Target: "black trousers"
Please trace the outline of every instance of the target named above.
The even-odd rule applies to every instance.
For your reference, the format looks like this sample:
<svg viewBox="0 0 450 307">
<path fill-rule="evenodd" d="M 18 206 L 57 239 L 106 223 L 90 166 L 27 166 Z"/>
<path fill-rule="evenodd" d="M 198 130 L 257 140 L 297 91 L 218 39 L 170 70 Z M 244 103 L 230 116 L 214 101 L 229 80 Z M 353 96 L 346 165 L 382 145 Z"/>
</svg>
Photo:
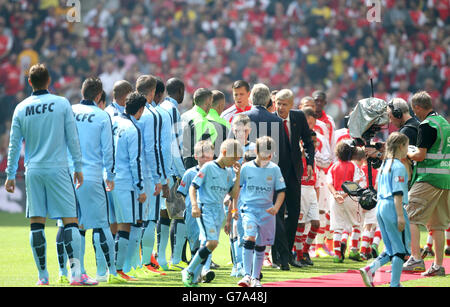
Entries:
<svg viewBox="0 0 450 307">
<path fill-rule="evenodd" d="M 287 264 L 292 256 L 291 252 L 294 246 L 295 238 L 300 212 L 301 186 L 292 170 L 285 180 L 286 185 L 285 200 L 276 217 L 276 228 L 275 239 L 273 247 L 273 257 L 275 261 L 281 264 Z M 285 212 L 287 216 L 285 219 Z"/>
</svg>

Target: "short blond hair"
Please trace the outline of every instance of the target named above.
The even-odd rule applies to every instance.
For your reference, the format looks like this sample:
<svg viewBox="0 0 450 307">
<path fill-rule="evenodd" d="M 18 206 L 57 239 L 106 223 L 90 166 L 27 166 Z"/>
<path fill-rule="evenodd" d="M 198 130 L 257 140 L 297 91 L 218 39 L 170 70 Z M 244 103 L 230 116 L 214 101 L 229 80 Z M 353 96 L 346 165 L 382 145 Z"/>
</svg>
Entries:
<svg viewBox="0 0 450 307">
<path fill-rule="evenodd" d="M 238 140 L 232 139 L 227 139 L 221 144 L 220 149 L 221 155 L 225 150 L 226 154 L 226 157 L 242 157 L 243 155 L 243 150 L 241 145 Z"/>
<path fill-rule="evenodd" d="M 256 140 L 256 153 L 259 155 L 266 156 L 266 157 L 275 152 L 275 142 L 272 137 L 266 136 L 262 136 Z"/>
<path fill-rule="evenodd" d="M 214 154 L 214 146 L 212 142 L 208 140 L 202 140 L 198 142 L 197 142 L 194 147 L 194 156 L 200 156 L 205 152 L 213 152 Z"/>
</svg>

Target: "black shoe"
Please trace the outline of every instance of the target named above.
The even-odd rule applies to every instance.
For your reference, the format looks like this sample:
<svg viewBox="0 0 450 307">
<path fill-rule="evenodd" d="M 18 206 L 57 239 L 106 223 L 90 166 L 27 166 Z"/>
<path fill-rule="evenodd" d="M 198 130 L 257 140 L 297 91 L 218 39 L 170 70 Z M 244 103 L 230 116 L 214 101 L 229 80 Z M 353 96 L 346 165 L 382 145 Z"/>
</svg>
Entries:
<svg viewBox="0 0 450 307">
<path fill-rule="evenodd" d="M 310 258 L 309 253 L 303 253 L 302 264 L 307 264 L 305 265 L 313 266 L 314 264 Z"/>
<path fill-rule="evenodd" d="M 303 265 L 300 261 L 294 260 L 293 260 L 289 262 L 289 264 L 295 267 L 302 268 L 303 266 Z"/>
<path fill-rule="evenodd" d="M 342 260 L 346 259 L 345 258 L 345 254 L 347 246 L 347 244 L 346 243 L 342 243 L 341 241 L 340 252 L 341 250 Z"/>
<path fill-rule="evenodd" d="M 215 273 L 213 271 L 209 270 L 206 274 L 202 276 L 202 282 L 205 283 L 210 283 L 215 277 Z"/>
<path fill-rule="evenodd" d="M 260 274 L 259 280 L 261 281 L 263 277 L 263 273 L 261 271 Z"/>
<path fill-rule="evenodd" d="M 280 267 L 281 270 L 285 271 L 289 271 L 290 269 L 290 268 L 289 264 L 282 264 Z"/>
</svg>

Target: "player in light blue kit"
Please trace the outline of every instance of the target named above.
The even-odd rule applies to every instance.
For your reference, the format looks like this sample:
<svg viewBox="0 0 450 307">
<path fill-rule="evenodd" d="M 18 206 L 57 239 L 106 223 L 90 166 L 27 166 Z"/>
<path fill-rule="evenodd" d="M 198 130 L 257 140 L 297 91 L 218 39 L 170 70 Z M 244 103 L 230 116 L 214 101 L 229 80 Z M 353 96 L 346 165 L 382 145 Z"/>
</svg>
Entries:
<svg viewBox="0 0 450 307">
<path fill-rule="evenodd" d="M 113 101 L 104 109 L 110 116 L 112 120 L 117 116 L 125 112 L 125 102 L 127 95 L 133 91 L 133 87 L 127 80 L 121 80 L 114 83 L 113 90 Z M 112 191 L 107 191 L 108 208 L 109 216 L 110 228 L 114 239 L 117 233 L 117 225 L 116 218 L 114 212 L 114 207 L 113 202 Z M 107 174 L 106 169 L 104 172 L 104 178 L 106 181 Z"/>
<path fill-rule="evenodd" d="M 200 234 L 199 238 L 202 245 L 191 261 L 188 267 L 182 271 L 182 280 L 184 285 L 189 287 L 196 286 L 196 282 L 204 264 L 209 256 L 217 246 L 224 216 L 223 203 L 225 197 L 228 193 L 233 199 L 237 199 L 239 192 L 239 187 L 240 165 L 237 161 L 242 157 L 242 148 L 237 140 L 227 139 L 221 145 L 220 154 L 218 158 L 205 164 L 200 170 L 194 179 L 189 190 L 189 195 L 192 206 L 192 215 L 197 221 L 200 230 Z"/>
<path fill-rule="evenodd" d="M 164 99 L 159 105 L 159 107 L 167 111 L 169 114 L 171 121 L 171 130 L 172 134 L 170 147 L 172 155 L 172 160 L 169 164 L 167 176 L 168 180 L 168 189 L 171 189 L 182 177 L 185 171 L 181 152 L 183 137 L 180 113 L 178 106 L 183 102 L 185 87 L 183 82 L 179 79 L 175 78 L 170 78 L 166 83 L 167 96 Z M 179 270 L 179 262 L 177 266 L 171 265 L 170 268 L 166 258 L 166 251 L 170 233 L 170 225 L 171 221 L 168 215 L 165 203 L 166 197 L 162 196 L 161 203 L 160 219 L 157 226 L 158 230 L 158 263 L 163 270 Z M 185 238 L 185 228 L 183 224 L 174 235 Z M 168 190 L 164 194 L 168 195 Z"/>
<path fill-rule="evenodd" d="M 400 287 L 400 279 L 405 258 L 411 254 L 410 248 L 411 236 L 409 222 L 404 205 L 408 204 L 408 174 L 406 168 L 401 160 L 406 158 L 408 150 L 409 140 L 407 136 L 398 132 L 394 132 L 389 137 L 386 143 L 386 157 L 378 173 L 377 188 L 378 193 L 377 218 L 385 248 L 384 252 L 379 255 L 369 266 L 359 269 L 364 282 L 369 287 L 374 287 L 373 278 L 377 269 L 391 261 L 392 266 L 390 287 Z"/>
<path fill-rule="evenodd" d="M 243 240 L 244 232 L 242 224 L 242 218 L 238 217 L 237 220 L 233 219 L 232 222 L 232 226 L 230 234 L 230 243 L 233 266 L 230 276 L 235 277 L 243 277 L 244 275 L 243 262 L 242 264 Z M 249 141 L 249 137 L 251 130 L 251 121 L 247 114 L 240 113 L 235 116 L 231 125 L 231 129 L 236 140 L 240 141 L 243 151 L 245 157 L 245 152 L 252 152 L 255 156 L 255 143 Z M 240 208 L 242 203 L 239 198 L 237 212 L 240 217 Z M 244 157 L 239 161 L 240 165 L 244 163 Z M 226 206 L 226 213 L 230 214 L 232 213 L 228 211 Z"/>
<path fill-rule="evenodd" d="M 72 106 L 79 136 L 82 155 L 84 183 L 76 192 L 80 208 L 79 219 L 80 229 L 83 230 L 82 237 L 81 273 L 89 280 L 84 267 L 84 237 L 87 229 L 93 229 L 93 242 L 97 263 L 97 281 L 112 283 L 122 283 L 127 281 L 116 275 L 114 241 L 109 227 L 106 192 L 114 190 L 115 166 L 113 147 L 112 126 L 110 116 L 97 105 L 103 93 L 101 80 L 97 78 L 89 78 L 84 81 L 81 89 L 83 100 L 78 104 Z M 106 168 L 106 188 L 103 182 L 103 168 Z M 106 261 L 107 267 L 103 266 L 103 257 Z M 105 270 L 109 268 L 109 277 Z M 69 167 L 73 168 L 72 162 Z"/>
<path fill-rule="evenodd" d="M 144 112 L 146 101 L 145 97 L 137 92 L 133 92 L 128 95 L 126 99 L 125 113 L 113 118 L 113 128 L 116 170 L 115 185 L 113 193 L 114 208 L 118 226 L 118 234 L 116 237 L 116 268 L 119 275 L 128 280 L 134 279 L 123 272 L 124 265 L 129 256 L 128 249 L 131 225 L 136 223 L 138 218 L 139 203 L 145 203 L 146 197 L 144 186 L 142 160 L 142 142 L 141 131 L 137 126 L 137 122 Z"/>
<path fill-rule="evenodd" d="M 194 147 L 194 157 L 198 162 L 199 164 L 187 170 L 184 175 L 176 192 L 182 194 L 185 199 L 185 206 L 186 204 L 184 222 L 186 226 L 187 239 L 188 239 L 192 257 L 195 255 L 200 247 L 199 234 L 199 228 L 196 220 L 192 215 L 192 210 L 191 201 L 189 195 L 189 189 L 193 180 L 205 163 L 213 160 L 214 156 L 214 147 L 210 141 L 204 140 L 196 143 Z M 216 275 L 211 271 L 207 272 L 201 275 L 202 282 L 210 282 Z"/>
<path fill-rule="evenodd" d="M 138 123 L 141 128 L 144 146 L 143 151 L 145 169 L 144 174 L 144 180 L 147 197 L 145 214 L 142 218 L 143 224 L 143 231 L 140 240 L 142 248 L 142 255 L 141 260 L 137 257 L 139 267 L 136 271 L 146 273 L 160 273 L 151 264 L 151 260 L 155 238 L 155 233 L 156 223 L 159 217 L 159 200 L 162 187 L 167 181 L 166 169 L 171 156 L 170 150 L 162 149 L 163 144 L 167 149 L 170 145 L 171 129 L 170 122 L 170 118 L 165 122 L 152 104 L 156 92 L 157 78 L 151 75 L 140 75 L 136 81 L 136 90 L 145 97 L 147 101 L 144 112 Z M 163 128 L 167 130 L 166 135 L 163 134 Z M 138 251 L 139 245 L 136 245 L 136 256 Z M 168 113 L 164 111 L 166 114 L 169 117 Z"/>
<path fill-rule="evenodd" d="M 47 268 L 46 253 L 45 222 L 47 217 L 54 219 L 62 219 L 64 226 L 64 244 L 66 248 L 71 269 L 71 285 L 84 285 L 86 281 L 81 278 L 80 264 L 81 246 L 81 240 L 78 224 L 75 192 L 72 182 L 76 183 L 76 190 L 83 185 L 82 158 L 77 129 L 70 103 L 66 98 L 50 94 L 47 90 L 51 81 L 47 68 L 42 64 L 36 64 L 30 68 L 28 81 L 33 89 L 33 94 L 17 105 L 12 120 L 8 155 L 7 178 L 5 185 L 6 191 L 13 193 L 15 189 L 15 178 L 22 144 L 25 140 L 25 164 L 26 170 L 25 177 L 27 200 L 26 217 L 30 219 L 30 243 L 39 275 L 38 285 L 49 285 L 49 276 Z M 68 167 L 67 149 L 71 154 L 74 166 L 73 180 Z"/>
<path fill-rule="evenodd" d="M 281 206 L 284 200 L 286 186 L 280 169 L 276 164 L 271 161 L 276 146 L 274 140 L 267 136 L 256 139 L 256 159 L 243 165 L 241 171 L 240 183 L 241 187 L 240 200 L 242 202 L 241 213 L 244 231 L 243 256 L 243 264 L 245 272 L 245 276 L 238 282 L 238 286 L 249 287 L 262 287 L 259 280 L 264 258 L 265 247 L 273 244 L 275 237 L 275 226 L 276 221 L 275 217 Z M 276 194 L 276 200 L 274 205 L 273 200 Z"/>
</svg>

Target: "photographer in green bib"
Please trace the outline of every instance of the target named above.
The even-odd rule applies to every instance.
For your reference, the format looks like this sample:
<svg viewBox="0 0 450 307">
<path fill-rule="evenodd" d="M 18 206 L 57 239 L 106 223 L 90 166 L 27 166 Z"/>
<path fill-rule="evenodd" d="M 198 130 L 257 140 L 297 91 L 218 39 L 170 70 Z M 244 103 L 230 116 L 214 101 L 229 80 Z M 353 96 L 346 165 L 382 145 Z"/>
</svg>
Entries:
<svg viewBox="0 0 450 307">
<path fill-rule="evenodd" d="M 409 202 L 406 208 L 411 225 L 411 249 L 412 255 L 404 265 L 403 271 L 413 271 L 418 272 L 425 271 L 425 266 L 420 254 L 420 232 L 418 225 L 425 225 L 428 230 L 432 230 L 435 249 L 435 257 L 434 262 L 426 272 L 422 273 L 423 276 L 445 276 L 443 264 L 444 247 L 445 243 L 444 232 L 448 227 L 450 219 L 450 125 L 446 119 L 434 111 L 431 97 L 427 92 L 423 91 L 414 95 L 411 100 L 412 108 L 420 122 L 417 139 L 417 150 L 408 153 L 408 158 L 416 162 L 411 182 L 411 187 L 409 193 Z"/>
</svg>

